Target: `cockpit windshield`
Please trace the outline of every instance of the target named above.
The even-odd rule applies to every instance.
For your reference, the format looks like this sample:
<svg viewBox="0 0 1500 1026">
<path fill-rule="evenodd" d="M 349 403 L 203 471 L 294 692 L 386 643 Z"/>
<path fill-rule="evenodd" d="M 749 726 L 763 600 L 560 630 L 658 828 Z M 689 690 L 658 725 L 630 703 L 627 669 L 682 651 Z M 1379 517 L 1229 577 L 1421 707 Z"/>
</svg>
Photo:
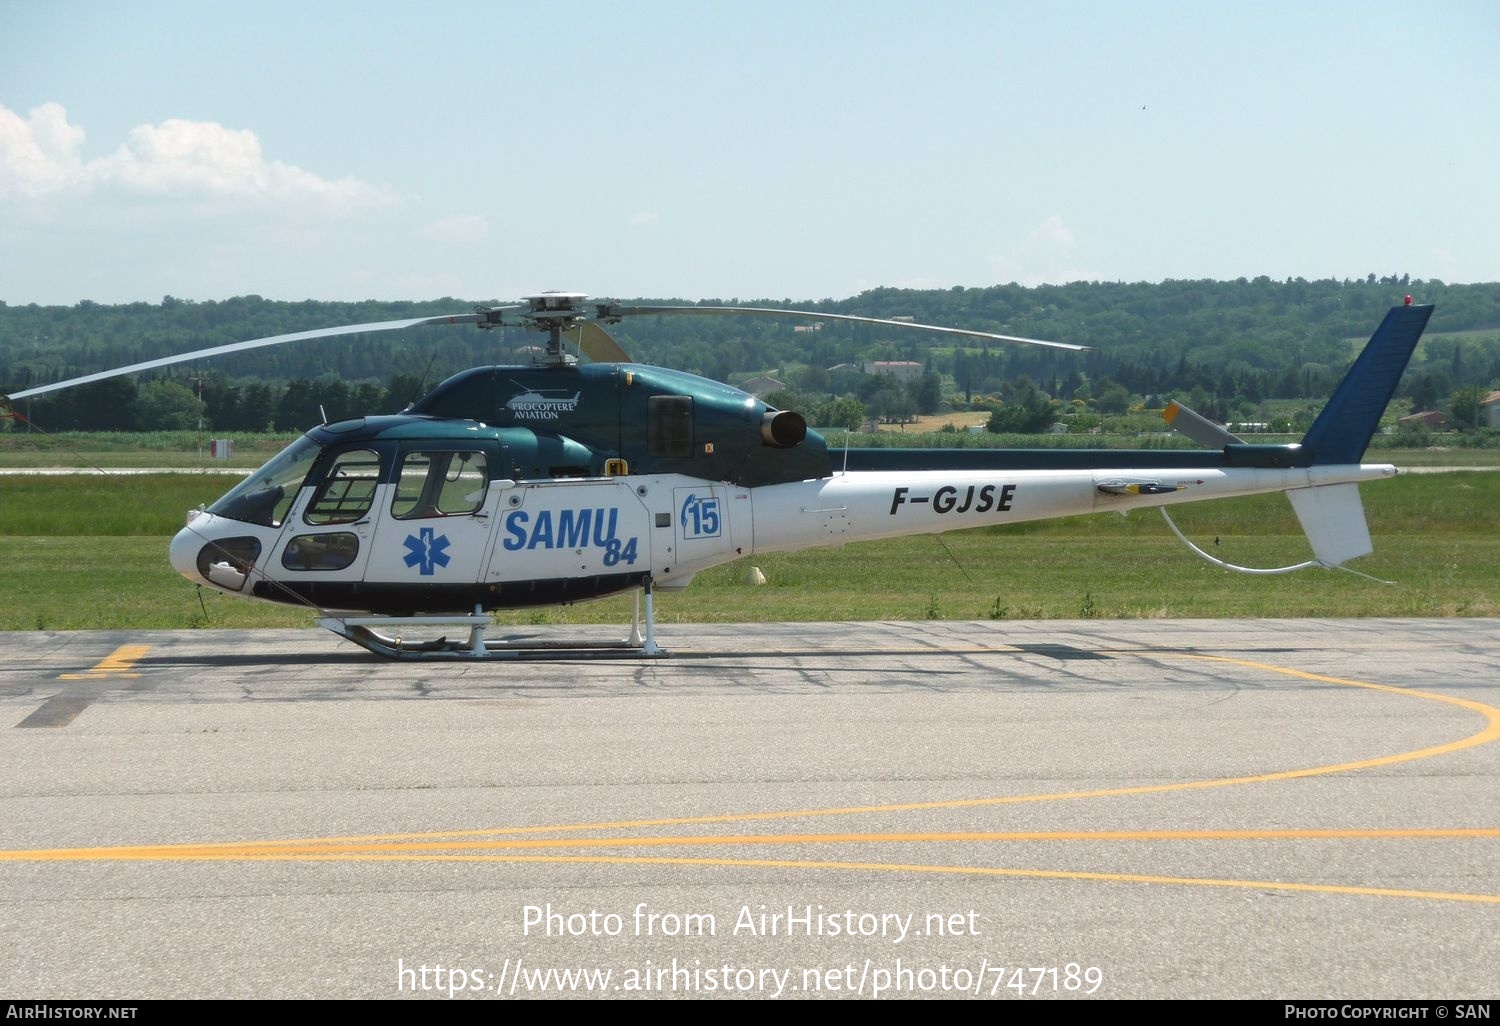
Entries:
<svg viewBox="0 0 1500 1026">
<path fill-rule="evenodd" d="M 208 508 L 208 512 L 228 518 L 269 527 L 280 527 L 302 483 L 321 450 L 321 445 L 304 434 L 248 478 Z"/>
</svg>

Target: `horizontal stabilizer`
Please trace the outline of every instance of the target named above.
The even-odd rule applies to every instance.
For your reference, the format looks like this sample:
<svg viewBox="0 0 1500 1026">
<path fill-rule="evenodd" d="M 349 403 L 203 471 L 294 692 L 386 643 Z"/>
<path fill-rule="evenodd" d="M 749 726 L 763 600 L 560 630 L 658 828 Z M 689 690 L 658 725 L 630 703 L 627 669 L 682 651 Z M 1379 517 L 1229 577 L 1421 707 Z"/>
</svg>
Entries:
<svg viewBox="0 0 1500 1026">
<path fill-rule="evenodd" d="M 1222 449 L 1229 444 L 1243 442 L 1240 438 L 1175 400 L 1168 403 L 1162 412 L 1163 419 L 1173 429 L 1201 445 L 1211 449 Z"/>
<path fill-rule="evenodd" d="M 1344 483 L 1293 490 L 1287 493 L 1295 512 L 1319 563 L 1325 566 L 1335 566 L 1372 552 L 1373 548 L 1357 484 Z"/>
</svg>

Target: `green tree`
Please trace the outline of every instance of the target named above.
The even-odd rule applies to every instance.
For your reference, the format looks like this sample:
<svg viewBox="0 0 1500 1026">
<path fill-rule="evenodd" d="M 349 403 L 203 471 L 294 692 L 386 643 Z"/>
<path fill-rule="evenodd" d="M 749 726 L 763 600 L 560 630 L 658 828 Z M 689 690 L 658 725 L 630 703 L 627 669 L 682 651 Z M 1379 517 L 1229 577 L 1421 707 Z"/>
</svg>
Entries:
<svg viewBox="0 0 1500 1026">
<path fill-rule="evenodd" d="M 827 394 L 831 388 L 830 375 L 826 368 L 818 365 L 811 365 L 795 369 L 791 376 L 791 383 L 802 392 Z"/>
<path fill-rule="evenodd" d="M 234 429 L 238 427 L 239 407 L 241 395 L 238 387 L 229 384 L 217 377 L 209 377 L 200 381 L 200 392 L 205 410 L 204 415 L 208 426 L 217 428 Z"/>
<path fill-rule="evenodd" d="M 352 417 L 373 415 L 382 411 L 385 406 L 385 389 L 377 384 L 366 382 L 357 386 L 350 391 L 348 416 Z"/>
<path fill-rule="evenodd" d="M 280 431 L 305 430 L 322 422 L 316 386 L 313 382 L 299 379 L 290 382 L 277 405 L 274 416 L 276 429 Z"/>
<path fill-rule="evenodd" d="M 1481 386 L 1467 386 L 1454 392 L 1449 403 L 1449 419 L 1453 426 L 1463 430 L 1474 430 L 1480 426 L 1481 403 L 1487 394 L 1487 390 Z"/>
<path fill-rule="evenodd" d="M 867 415 L 864 405 L 859 399 L 853 396 L 842 396 L 824 403 L 817 411 L 817 426 L 832 428 L 839 428 L 851 431 L 858 430 L 865 422 Z"/>
<path fill-rule="evenodd" d="M 941 399 L 941 376 L 931 370 L 909 383 L 909 392 L 918 411 L 923 414 L 932 414 L 937 412 Z"/>
<path fill-rule="evenodd" d="M 1103 413 L 1116 415 L 1125 413 L 1129 409 L 1130 403 L 1130 394 L 1122 385 L 1110 383 L 1099 393 L 1095 401 L 1096 407 Z"/>
<path fill-rule="evenodd" d="M 1046 431 L 1057 418 L 1051 400 L 1035 386 L 1028 376 L 1023 375 L 1015 384 L 1004 404 L 992 413 L 987 428 L 991 433 L 1041 433 Z"/>
<path fill-rule="evenodd" d="M 353 418 L 371 411 L 357 411 L 350 404 L 350 389 L 342 380 L 324 377 L 313 383 L 313 394 L 321 416 L 325 414 L 329 423 Z"/>
<path fill-rule="evenodd" d="M 79 430 L 135 430 L 137 426 L 137 383 L 132 377 L 116 377 L 95 382 L 65 391 L 56 398 L 66 412 L 62 420 L 52 420 L 50 411 L 45 414 L 39 405 L 35 419 L 49 430 L 67 427 Z"/>
<path fill-rule="evenodd" d="M 257 382 L 243 386 L 241 399 L 232 423 L 221 423 L 216 426 L 230 430 L 259 431 L 273 429 L 279 398 L 277 391 L 267 384 Z"/>
<path fill-rule="evenodd" d="M 1408 393 L 1412 403 L 1412 411 L 1417 412 L 1431 410 L 1437 405 L 1438 393 L 1438 384 L 1433 375 L 1424 373 L 1415 376 Z"/>
<path fill-rule="evenodd" d="M 140 427 L 146 430 L 181 430 L 194 428 L 198 425 L 200 409 L 196 393 L 185 385 L 175 380 L 158 380 L 149 382 L 140 387 L 137 399 L 137 420 Z"/>
<path fill-rule="evenodd" d="M 903 421 L 915 412 L 915 404 L 908 393 L 889 375 L 868 376 L 861 384 L 860 397 L 873 417 L 886 422 Z"/>
<path fill-rule="evenodd" d="M 386 391 L 385 404 L 387 413 L 396 413 L 422 396 L 425 390 L 421 379 L 415 375 L 399 373 L 392 376 Z"/>
<path fill-rule="evenodd" d="M 764 401 L 773 409 L 795 411 L 800 413 L 806 418 L 815 423 L 815 412 L 821 404 L 821 397 L 791 388 L 784 388 L 766 395 Z"/>
</svg>

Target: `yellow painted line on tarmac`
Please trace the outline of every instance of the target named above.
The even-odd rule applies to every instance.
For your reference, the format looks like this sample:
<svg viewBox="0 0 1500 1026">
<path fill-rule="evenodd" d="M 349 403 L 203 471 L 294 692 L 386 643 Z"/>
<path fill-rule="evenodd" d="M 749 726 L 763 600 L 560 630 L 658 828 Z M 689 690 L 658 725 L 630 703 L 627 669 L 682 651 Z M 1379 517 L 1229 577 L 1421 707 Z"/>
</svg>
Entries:
<svg viewBox="0 0 1500 1026">
<path fill-rule="evenodd" d="M 59 728 L 68 726 L 86 709 L 103 695 L 103 690 L 75 686 L 53 695 L 18 724 L 17 728 Z M 133 671 L 134 664 L 149 652 L 150 645 L 125 645 L 117 648 L 88 671 L 81 673 L 63 673 L 58 676 L 59 680 L 71 682 L 88 682 L 108 680 L 114 678 L 137 679 L 142 675 Z"/>
<path fill-rule="evenodd" d="M 1265 672 L 1454 705 L 1482 716 L 1487 722 L 1482 730 L 1454 741 L 1419 749 L 1349 762 L 1235 777 L 1076 791 L 872 805 L 752 812 L 686 817 L 620 820 L 558 825 L 282 840 L 273 843 L 307 845 L 578 832 L 734 823 L 833 816 L 941 810 L 1190 791 L 1273 782 L 1350 772 L 1441 756 L 1500 740 L 1500 708 L 1475 701 L 1424 691 L 1324 675 L 1240 659 L 1175 652 L 1177 658 L 1229 663 Z M 1158 659 L 1166 653 L 1152 653 Z"/>
<path fill-rule="evenodd" d="M 851 833 L 673 837 L 577 838 L 524 838 L 515 835 L 788 819 L 805 817 L 969 808 L 1023 803 L 1187 791 L 1306 778 L 1398 764 L 1457 752 L 1500 739 L 1500 709 L 1480 702 L 1406 688 L 1330 676 L 1229 657 L 1174 653 L 1175 657 L 1225 663 L 1272 673 L 1448 704 L 1479 714 L 1487 723 L 1478 733 L 1437 745 L 1349 762 L 1235 777 L 1093 790 L 938 801 L 478 830 L 154 846 L 85 848 L 0 852 L 0 861 L 384 861 L 639 864 L 879 871 L 1190 886 L 1410 898 L 1500 904 L 1500 895 L 1492 895 L 1326 884 L 1159 876 L 1155 875 L 894 863 L 624 855 L 503 853 L 520 849 L 772 844 L 1039 841 L 1133 841 L 1494 838 L 1500 835 L 1497 828 L 1329 829 L 1283 830 L 1034 832 L 1014 833 Z"/>
<path fill-rule="evenodd" d="M 768 653 L 740 650 L 723 650 L 674 646 L 672 656 L 685 656 L 705 660 L 735 660 L 752 657 L 760 660 L 835 656 L 852 659 L 897 656 L 911 656 L 934 657 L 992 654 L 1012 655 L 1031 654 L 1012 645 L 999 644 L 961 647 L 884 647 L 877 645 L 866 645 L 856 652 L 831 645 L 827 648 L 781 649 Z"/>
<path fill-rule="evenodd" d="M 1368 840 L 1500 839 L 1500 827 L 1475 828 L 1338 828 L 1243 830 L 985 831 L 943 832 L 901 832 L 720 835 L 670 835 L 639 837 L 522 839 L 518 838 L 462 841 L 398 842 L 305 845 L 294 842 L 241 842 L 77 848 L 0 852 L 0 861 L 141 861 L 273 857 L 322 859 L 391 853 L 454 853 L 555 848 L 610 848 L 892 843 L 957 843 Z"/>
<path fill-rule="evenodd" d="M 1500 905 L 1500 895 L 1280 881 L 1178 877 L 1142 874 L 896 863 L 763 859 L 740 859 L 652 856 L 475 854 L 389 853 L 346 855 L 330 852 L 306 851 L 294 853 L 264 853 L 242 854 L 224 852 L 171 856 L 156 861 L 434 862 L 644 865 L 860 871 L 871 871 L 1134 884 L 1163 885 L 1417 899 Z"/>
<path fill-rule="evenodd" d="M 1307 680 L 1360 688 L 1444 703 L 1478 713 L 1489 721 L 1488 729 L 1445 746 L 1381 758 L 1377 764 L 1387 764 L 1455 751 L 1500 739 L 1500 709 L 1484 703 L 1426 691 L 1336 677 L 1230 657 L 1193 654 L 1182 654 L 1180 658 L 1226 663 Z"/>
<path fill-rule="evenodd" d="M 89 670 L 83 673 L 65 673 L 58 676 L 62 680 L 98 680 L 113 677 L 137 678 L 141 675 L 132 671 L 135 663 L 146 655 L 151 646 L 147 645 L 124 645 L 119 647 Z"/>
</svg>

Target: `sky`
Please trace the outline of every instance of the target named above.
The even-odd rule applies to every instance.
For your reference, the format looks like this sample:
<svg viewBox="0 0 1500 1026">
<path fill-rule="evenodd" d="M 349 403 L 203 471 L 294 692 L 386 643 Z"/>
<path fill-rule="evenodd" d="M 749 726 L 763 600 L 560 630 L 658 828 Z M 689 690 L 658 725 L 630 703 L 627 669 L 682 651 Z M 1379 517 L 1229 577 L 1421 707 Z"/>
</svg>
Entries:
<svg viewBox="0 0 1500 1026">
<path fill-rule="evenodd" d="M 284 300 L 436 299 L 507 300 L 551 288 L 617 297 L 807 300 L 851 297 L 867 289 L 1249 277 L 1339 278 L 1397 274 L 1455 282 L 1500 281 L 1500 6 L 1494 3 L 948 2 L 725 0 L 612 2 L 0 0 L 0 300 L 13 305 L 220 299 L 249 294 Z"/>
</svg>

